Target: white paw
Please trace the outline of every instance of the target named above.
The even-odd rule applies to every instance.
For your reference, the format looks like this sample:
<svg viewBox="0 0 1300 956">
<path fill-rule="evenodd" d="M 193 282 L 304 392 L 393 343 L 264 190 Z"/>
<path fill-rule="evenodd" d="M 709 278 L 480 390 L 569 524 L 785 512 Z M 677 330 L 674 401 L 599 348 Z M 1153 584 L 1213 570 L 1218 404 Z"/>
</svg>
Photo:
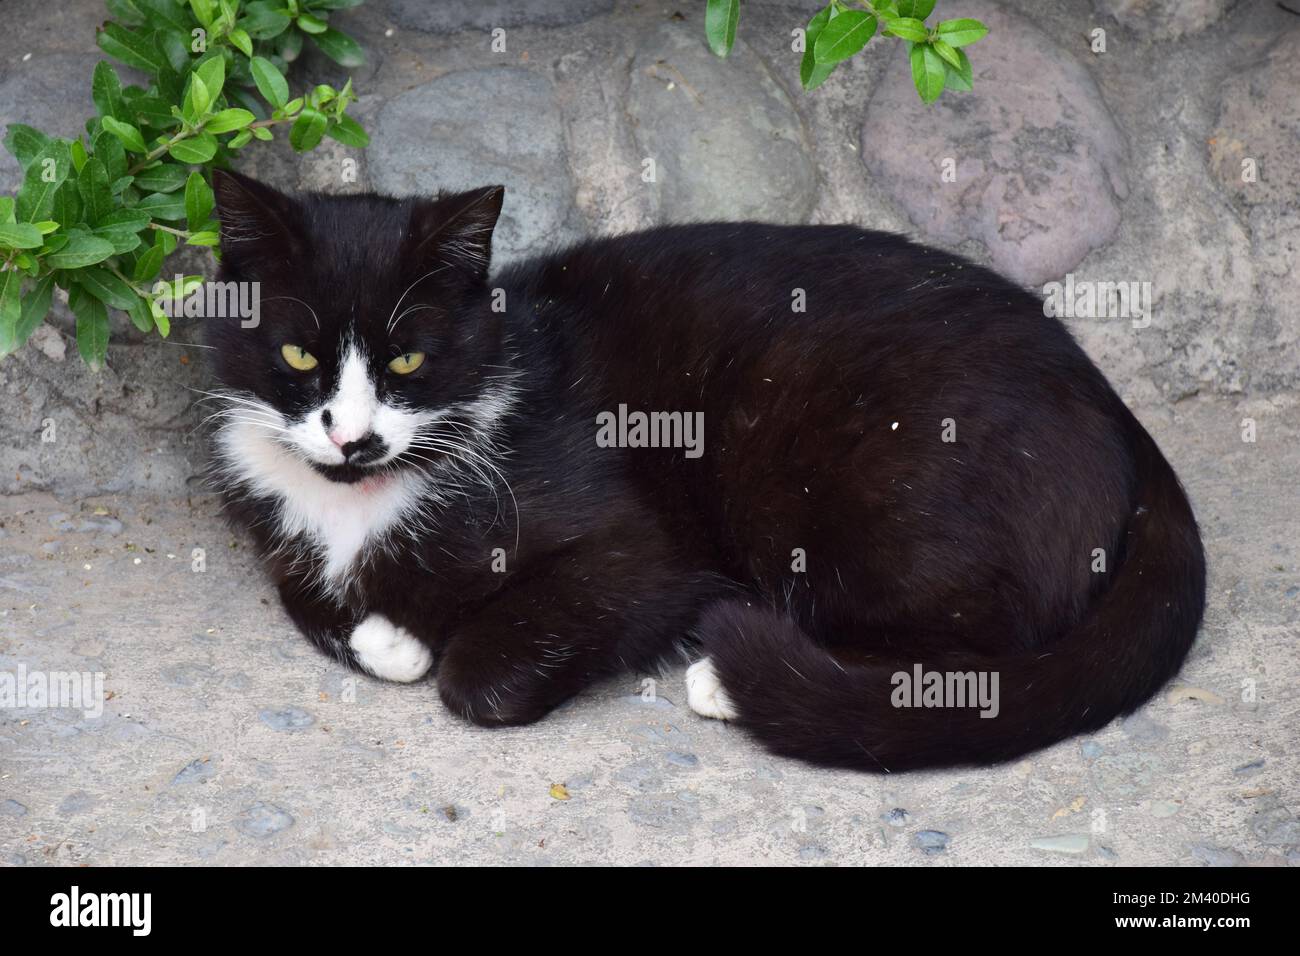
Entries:
<svg viewBox="0 0 1300 956">
<path fill-rule="evenodd" d="M 734 719 L 739 715 L 716 674 L 710 659 L 706 657 L 690 665 L 686 670 L 687 701 L 691 709 L 703 716 L 716 719 L 729 720 Z"/>
<path fill-rule="evenodd" d="M 350 638 L 350 645 L 361 667 L 372 674 L 383 679 L 399 682 L 411 682 L 423 677 L 433 663 L 430 649 L 407 631 L 394 625 L 382 615 L 370 614 L 354 629 Z"/>
</svg>

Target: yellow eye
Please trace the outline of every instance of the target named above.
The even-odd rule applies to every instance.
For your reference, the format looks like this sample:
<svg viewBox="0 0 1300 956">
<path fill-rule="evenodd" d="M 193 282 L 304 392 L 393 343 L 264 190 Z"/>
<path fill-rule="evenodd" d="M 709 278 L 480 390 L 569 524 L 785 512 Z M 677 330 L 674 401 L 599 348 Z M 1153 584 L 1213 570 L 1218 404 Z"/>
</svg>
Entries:
<svg viewBox="0 0 1300 956">
<path fill-rule="evenodd" d="M 424 352 L 410 352 L 397 357 L 388 364 L 388 369 L 396 374 L 405 375 L 412 373 L 421 366 L 425 358 Z"/>
<path fill-rule="evenodd" d="M 304 372 L 311 371 L 317 367 L 318 363 L 316 358 L 300 346 L 287 344 L 282 346 L 281 351 L 282 356 L 292 369 Z"/>
</svg>

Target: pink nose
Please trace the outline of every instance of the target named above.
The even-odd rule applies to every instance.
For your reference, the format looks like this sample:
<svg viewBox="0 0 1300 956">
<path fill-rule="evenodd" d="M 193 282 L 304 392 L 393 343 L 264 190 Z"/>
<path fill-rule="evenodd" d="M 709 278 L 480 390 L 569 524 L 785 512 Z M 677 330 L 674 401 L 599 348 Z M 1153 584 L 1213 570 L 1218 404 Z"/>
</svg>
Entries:
<svg viewBox="0 0 1300 956">
<path fill-rule="evenodd" d="M 328 432 L 328 437 L 335 446 L 340 448 L 348 442 L 347 436 L 339 428 Z"/>
</svg>

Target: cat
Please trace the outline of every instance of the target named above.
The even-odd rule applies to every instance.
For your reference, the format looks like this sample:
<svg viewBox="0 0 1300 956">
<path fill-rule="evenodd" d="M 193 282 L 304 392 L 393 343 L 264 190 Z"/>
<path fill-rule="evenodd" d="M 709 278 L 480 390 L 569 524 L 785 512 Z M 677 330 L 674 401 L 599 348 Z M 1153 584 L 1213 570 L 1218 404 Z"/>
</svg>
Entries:
<svg viewBox="0 0 1300 956">
<path fill-rule="evenodd" d="M 875 772 L 998 763 L 1103 725 L 1143 704 L 1178 671 L 1198 631 L 1205 601 L 1205 556 L 1189 501 L 1157 446 L 1042 300 L 962 257 L 849 225 L 688 224 L 587 241 L 488 273 L 505 191 L 499 186 L 427 197 L 287 195 L 236 173 L 215 173 L 223 280 L 259 284 L 259 321 L 205 320 L 218 402 L 212 474 L 232 518 L 254 540 L 293 622 L 317 647 L 347 667 L 399 683 L 433 676 L 446 707 L 478 725 L 532 723 L 600 678 L 649 671 L 687 650 L 686 703 L 699 715 L 733 721 L 774 752 L 820 765 Z"/>
</svg>

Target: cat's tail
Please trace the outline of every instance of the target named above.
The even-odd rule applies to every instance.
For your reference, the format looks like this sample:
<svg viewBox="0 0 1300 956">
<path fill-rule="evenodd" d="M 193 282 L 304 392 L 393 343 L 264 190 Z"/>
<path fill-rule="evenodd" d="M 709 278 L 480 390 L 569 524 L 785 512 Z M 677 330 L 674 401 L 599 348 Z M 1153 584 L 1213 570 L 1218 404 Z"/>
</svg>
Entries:
<svg viewBox="0 0 1300 956">
<path fill-rule="evenodd" d="M 899 653 L 872 663 L 844 664 L 805 634 L 787 614 L 731 599 L 708 610 L 699 629 L 712 672 L 694 675 L 722 688 L 715 701 L 773 752 L 822 765 L 885 772 L 926 767 L 992 763 L 1008 760 L 1082 732 L 1093 731 L 1144 703 L 1177 672 L 1200 626 L 1205 597 L 1205 557 L 1192 511 L 1179 482 L 1151 438 L 1134 422 L 1138 479 L 1135 509 L 1127 529 L 1125 558 L 1110 586 L 1074 629 L 1038 652 L 994 657 L 958 652 L 916 660 Z"/>
</svg>

